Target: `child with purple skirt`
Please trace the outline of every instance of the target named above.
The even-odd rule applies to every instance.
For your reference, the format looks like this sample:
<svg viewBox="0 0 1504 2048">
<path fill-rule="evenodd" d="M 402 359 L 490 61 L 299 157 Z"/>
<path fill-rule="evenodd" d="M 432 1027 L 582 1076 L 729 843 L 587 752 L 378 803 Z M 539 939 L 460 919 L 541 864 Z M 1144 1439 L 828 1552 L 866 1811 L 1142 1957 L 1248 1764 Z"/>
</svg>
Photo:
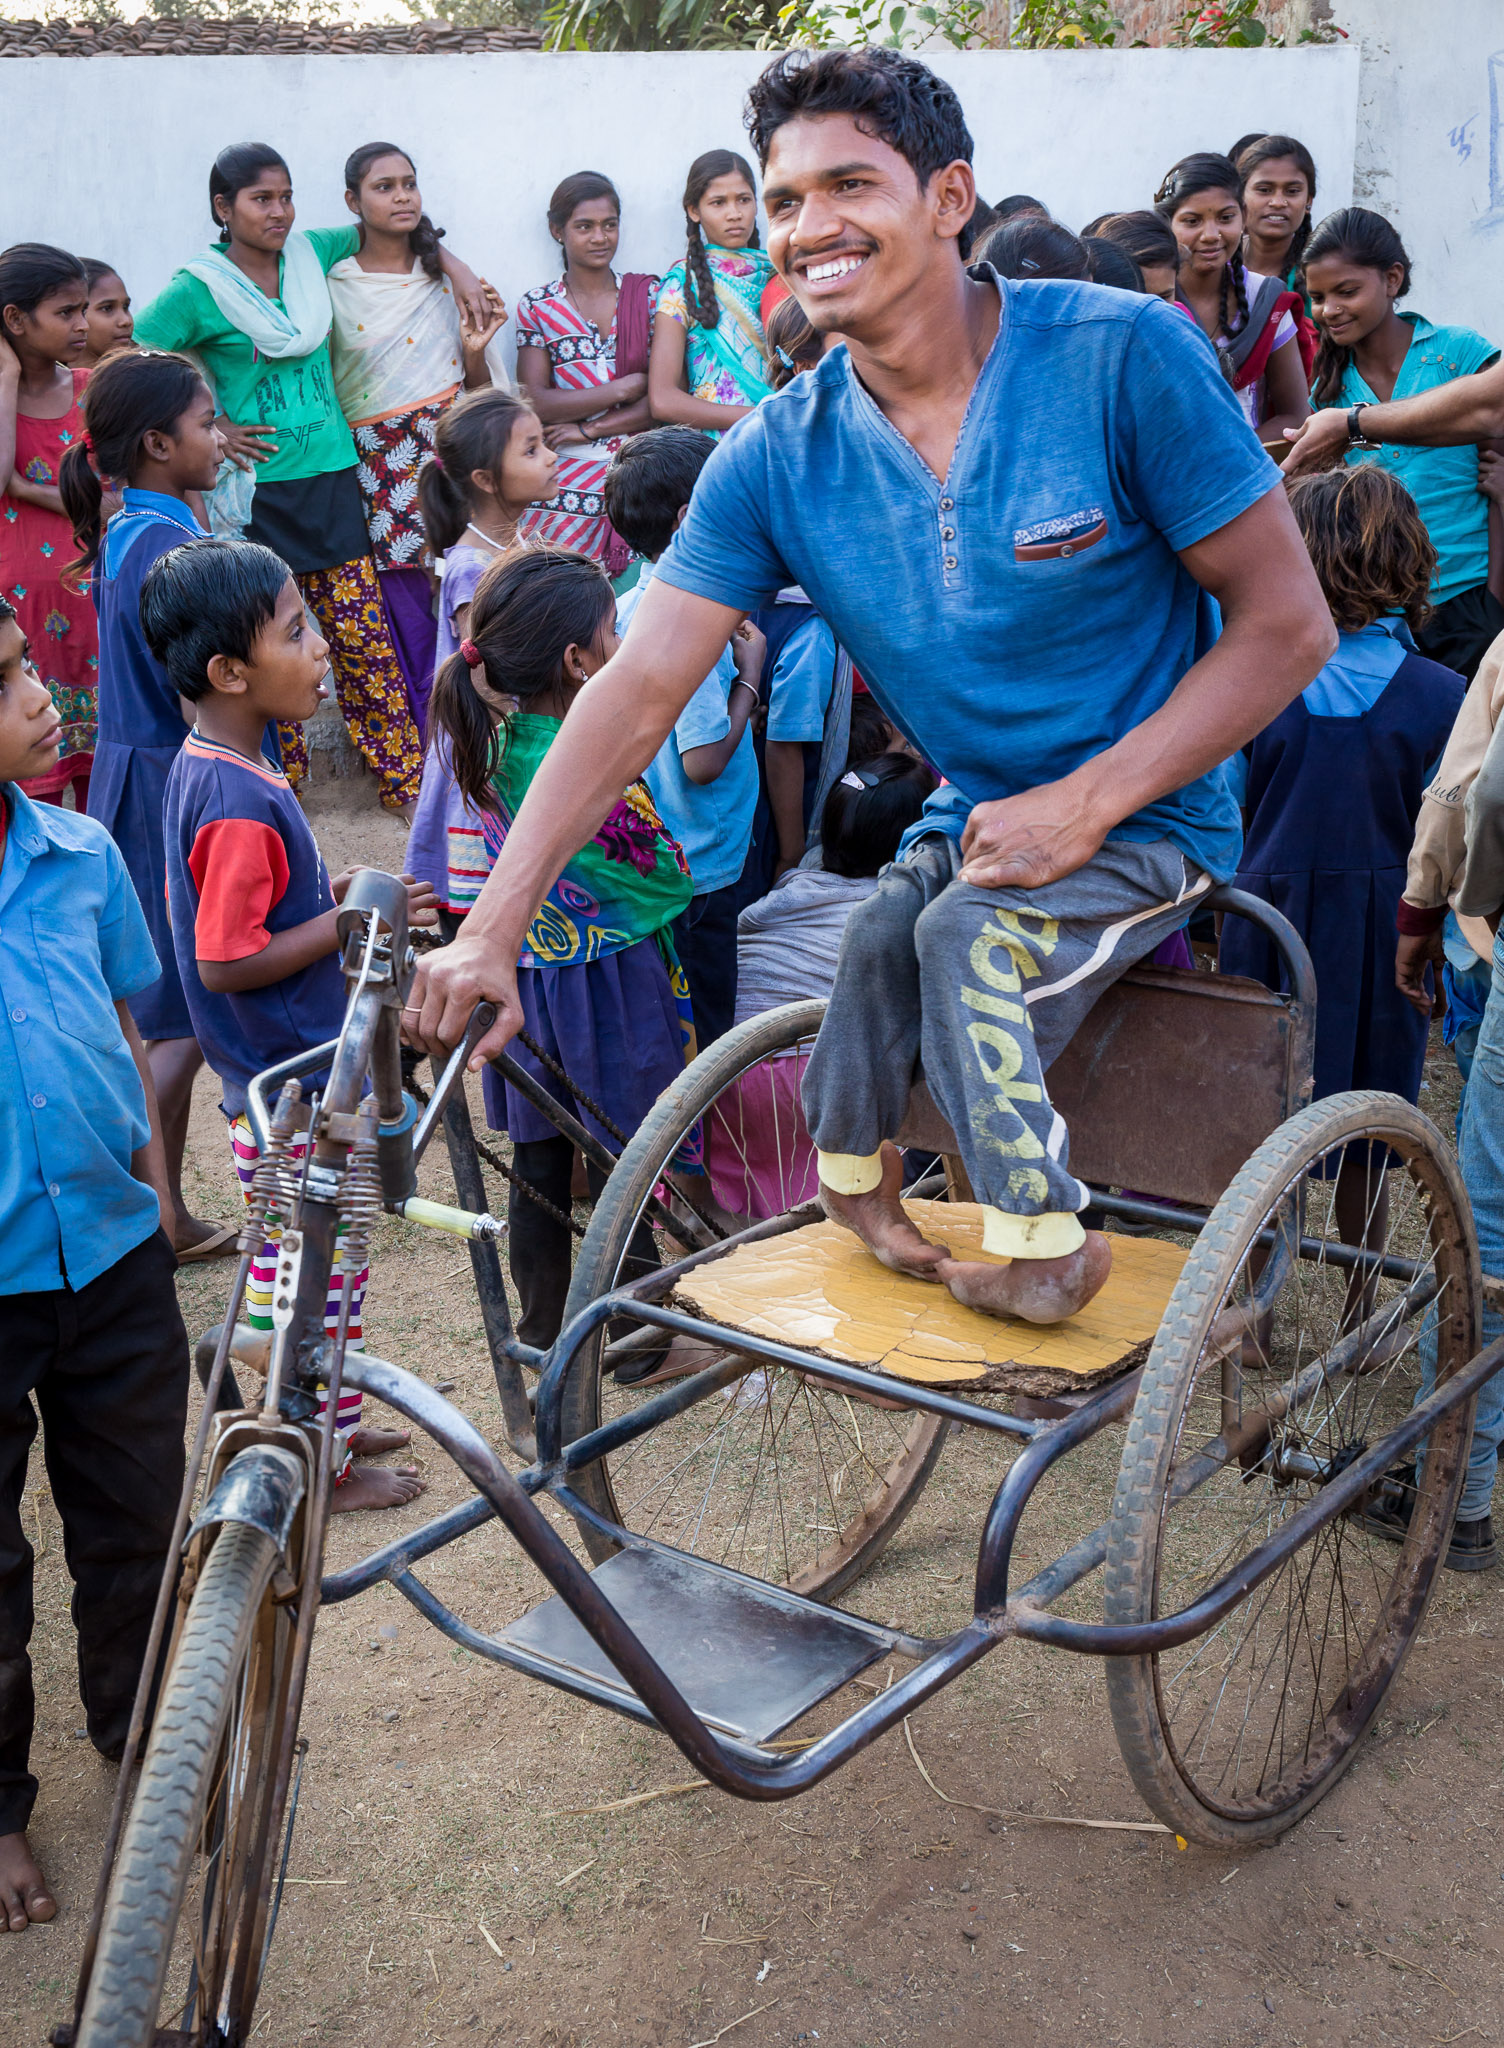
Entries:
<svg viewBox="0 0 1504 2048">
<path fill-rule="evenodd" d="M 518 986 L 527 1037 L 570 1075 L 628 1138 L 695 1052 L 687 986 L 670 930 L 694 888 L 683 856 L 640 781 L 632 785 L 592 839 L 568 864 L 528 929 Z M 602 567 L 571 552 L 533 546 L 498 561 L 481 577 L 470 606 L 468 635 L 437 675 L 432 703 L 435 728 L 444 735 L 458 790 L 481 817 L 494 857 L 576 694 L 617 648 L 614 593 Z M 521 1304 L 518 1335 L 529 1344 L 548 1346 L 560 1330 L 571 1270 L 571 1232 L 555 1215 L 514 1186 L 509 1203 L 509 1256 Z M 511 1135 L 515 1172 L 556 1211 L 570 1212 L 574 1146 L 529 1102 L 490 1069 L 484 1077 L 488 1122 Z M 605 1143 L 619 1142 L 569 1095 L 519 1039 L 513 1057 Z M 657 1263 L 650 1232 L 644 1227 L 631 1249 L 624 1276 Z M 593 1195 L 604 1178 L 590 1167 Z"/>
</svg>

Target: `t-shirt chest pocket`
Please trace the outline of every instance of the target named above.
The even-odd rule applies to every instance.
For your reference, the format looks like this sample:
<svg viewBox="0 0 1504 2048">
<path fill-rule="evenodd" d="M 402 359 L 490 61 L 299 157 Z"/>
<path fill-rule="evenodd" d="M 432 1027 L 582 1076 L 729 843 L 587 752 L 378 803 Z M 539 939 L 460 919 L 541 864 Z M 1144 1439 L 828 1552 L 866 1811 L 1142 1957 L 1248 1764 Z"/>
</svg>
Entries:
<svg viewBox="0 0 1504 2048">
<path fill-rule="evenodd" d="M 1105 507 L 1100 504 L 1085 505 L 1015 530 L 1013 558 L 1019 564 L 1070 560 L 1097 545 L 1108 536 L 1108 522 Z"/>
<path fill-rule="evenodd" d="M 102 1053 L 112 1051 L 122 1044 L 123 1035 L 116 1011 L 108 993 L 97 945 L 78 940 L 62 945 L 55 930 L 48 928 L 40 912 L 32 910 L 34 942 L 42 964 L 56 1024 L 63 1035 Z"/>
</svg>

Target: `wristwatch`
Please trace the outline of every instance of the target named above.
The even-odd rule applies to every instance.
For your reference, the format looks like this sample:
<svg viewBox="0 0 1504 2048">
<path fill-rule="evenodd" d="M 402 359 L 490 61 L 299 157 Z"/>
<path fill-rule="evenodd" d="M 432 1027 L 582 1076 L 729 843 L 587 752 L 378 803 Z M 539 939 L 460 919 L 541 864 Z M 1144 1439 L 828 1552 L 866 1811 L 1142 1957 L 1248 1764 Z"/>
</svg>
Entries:
<svg viewBox="0 0 1504 2048">
<path fill-rule="evenodd" d="M 1360 417 L 1372 402 L 1364 400 L 1354 405 L 1347 414 L 1347 426 L 1349 446 L 1356 449 L 1375 449 L 1383 444 L 1366 437 Z"/>
</svg>

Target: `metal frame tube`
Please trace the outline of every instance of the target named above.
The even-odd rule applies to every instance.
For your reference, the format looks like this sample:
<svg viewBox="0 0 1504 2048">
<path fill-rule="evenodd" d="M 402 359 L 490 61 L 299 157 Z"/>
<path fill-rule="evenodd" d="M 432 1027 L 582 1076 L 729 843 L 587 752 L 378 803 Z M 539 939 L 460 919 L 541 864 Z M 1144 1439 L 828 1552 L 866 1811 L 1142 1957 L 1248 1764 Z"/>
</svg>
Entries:
<svg viewBox="0 0 1504 2048">
<path fill-rule="evenodd" d="M 538 1569 L 610 1659 L 651 1720 L 661 1727 L 702 1774 L 726 1791 L 757 1800 L 788 1798 L 818 1782 L 1002 1640 L 978 1620 L 949 1638 L 910 1673 L 796 1757 L 754 1762 L 711 1732 L 603 1594 L 593 1578 L 475 1428 L 415 1376 L 366 1354 L 347 1359 L 346 1382 L 380 1398 L 433 1436 L 488 1501 Z M 495 1645 L 486 1654 L 510 1663 L 514 1654 Z"/>
<path fill-rule="evenodd" d="M 1241 1563 L 1186 1608 L 1170 1616 L 1132 1625 L 1079 1622 L 1051 1614 L 1022 1597 L 1008 1603 L 1005 1624 L 1009 1633 L 1082 1654 L 1143 1656 L 1174 1647 L 1208 1631 L 1310 1538 L 1349 1507 L 1396 1461 L 1456 1408 L 1474 1398 L 1480 1387 L 1504 1365 L 1503 1337 L 1485 1349 L 1428 1398 L 1413 1408 L 1404 1422 L 1313 1495 L 1278 1532 L 1248 1554 Z"/>
<path fill-rule="evenodd" d="M 514 1332 L 498 1248 L 494 1241 L 471 1241 L 468 1246 L 470 1262 L 508 1444 L 528 1462 L 538 1455 L 527 1387 L 512 1351 Z M 442 1120 L 453 1179 L 460 1202 L 466 1209 L 485 1210 L 486 1198 L 464 1086 L 454 1086 L 464 1069 L 455 1065 L 467 1048 L 462 1044 L 441 1074 L 435 1061 L 436 1081 L 425 1118 L 432 1115 L 436 1104 L 442 1105 Z M 474 1017 L 469 1032 L 479 1035 Z"/>
</svg>

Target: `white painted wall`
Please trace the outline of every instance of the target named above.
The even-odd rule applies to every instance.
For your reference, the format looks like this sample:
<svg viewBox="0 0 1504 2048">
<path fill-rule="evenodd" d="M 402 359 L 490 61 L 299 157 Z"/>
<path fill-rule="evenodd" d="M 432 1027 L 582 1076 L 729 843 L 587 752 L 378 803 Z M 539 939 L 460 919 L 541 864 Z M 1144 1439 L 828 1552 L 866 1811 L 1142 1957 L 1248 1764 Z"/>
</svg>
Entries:
<svg viewBox="0 0 1504 2048">
<path fill-rule="evenodd" d="M 490 277 L 510 302 L 558 272 L 544 220 L 547 196 L 562 175 L 589 166 L 615 178 L 625 203 L 621 268 L 661 270 L 684 252 L 680 195 L 688 162 L 710 146 L 745 147 L 741 113 L 745 89 L 767 60 L 755 53 L 674 55 L 498 53 L 471 56 L 111 57 L 7 61 L 0 70 L 6 101 L 29 140 L 0 191 L 0 244 L 38 238 L 117 263 L 140 305 L 165 283 L 173 268 L 210 239 L 207 168 L 226 141 L 252 138 L 276 145 L 289 160 L 304 226 L 344 219 L 342 160 L 364 140 L 388 138 L 414 152 L 430 214 L 448 229 L 451 245 Z M 1194 148 L 1224 148 L 1248 129 L 1279 126 L 1304 138 L 1317 158 L 1323 207 L 1350 200 L 1359 86 L 1358 52 L 1344 47 L 1295 51 L 950 52 L 934 61 L 960 92 L 976 140 L 979 187 L 989 199 L 1028 189 L 1073 227 L 1105 209 L 1144 206 L 1170 162 Z"/>
<path fill-rule="evenodd" d="M 1504 4 L 1499 0 L 1352 0 L 1338 14 L 1362 38 L 1362 70 L 1355 196 L 1397 222 L 1414 262 L 1411 304 L 1439 323 L 1470 325 L 1504 344 Z"/>
</svg>

